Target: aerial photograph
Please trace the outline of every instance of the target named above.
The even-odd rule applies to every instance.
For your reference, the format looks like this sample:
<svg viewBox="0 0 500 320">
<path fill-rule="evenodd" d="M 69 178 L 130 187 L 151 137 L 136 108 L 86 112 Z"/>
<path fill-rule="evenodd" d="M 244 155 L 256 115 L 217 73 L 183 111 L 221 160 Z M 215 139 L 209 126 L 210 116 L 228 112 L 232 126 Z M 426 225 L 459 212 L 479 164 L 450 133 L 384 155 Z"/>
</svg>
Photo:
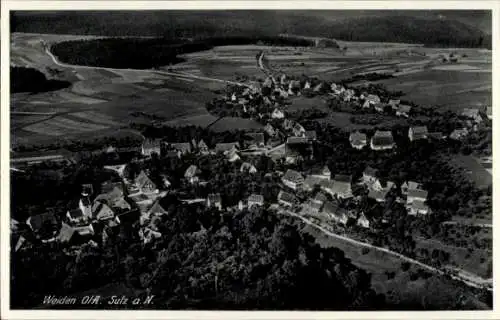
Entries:
<svg viewBox="0 0 500 320">
<path fill-rule="evenodd" d="M 184 10 L 40 11 L 10 11 L 10 203 L 9 286 L 11 310 L 215 310 L 242 311 L 402 311 L 493 310 L 492 137 L 492 10 Z"/>
</svg>

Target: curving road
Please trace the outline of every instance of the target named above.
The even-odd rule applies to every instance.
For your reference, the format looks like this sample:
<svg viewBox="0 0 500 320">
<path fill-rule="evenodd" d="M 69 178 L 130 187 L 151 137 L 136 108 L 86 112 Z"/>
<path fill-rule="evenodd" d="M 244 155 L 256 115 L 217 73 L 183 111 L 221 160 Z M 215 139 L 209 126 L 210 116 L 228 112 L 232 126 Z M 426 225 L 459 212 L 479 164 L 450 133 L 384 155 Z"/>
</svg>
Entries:
<svg viewBox="0 0 500 320">
<path fill-rule="evenodd" d="M 134 71 L 149 72 L 153 72 L 157 74 L 176 77 L 182 79 L 181 78 L 202 80 L 219 82 L 229 84 L 248 87 L 252 87 L 245 83 L 226 80 L 208 77 L 193 75 L 194 74 L 162 71 L 154 71 L 147 69 L 114 68 L 104 67 L 87 66 L 79 65 L 73 65 L 60 62 L 53 54 L 48 46 L 45 49 L 45 53 L 50 56 L 50 57 L 55 64 L 61 67 L 76 69 L 87 69 L 96 70 L 94 69 L 119 72 L 122 71 Z"/>
<path fill-rule="evenodd" d="M 305 223 L 319 230 L 326 235 L 332 237 L 360 246 L 379 251 L 395 256 L 404 261 L 411 263 L 438 274 L 443 275 L 448 274 L 452 278 L 472 287 L 479 288 L 485 288 L 490 291 L 494 290 L 488 286 L 492 284 L 492 279 L 484 279 L 478 276 L 472 277 L 468 276 L 468 277 L 450 274 L 431 266 L 421 262 L 385 248 L 372 245 L 368 243 L 360 241 L 333 233 L 319 225 L 293 212 L 287 210 L 283 210 L 280 212 L 301 220 Z"/>
</svg>

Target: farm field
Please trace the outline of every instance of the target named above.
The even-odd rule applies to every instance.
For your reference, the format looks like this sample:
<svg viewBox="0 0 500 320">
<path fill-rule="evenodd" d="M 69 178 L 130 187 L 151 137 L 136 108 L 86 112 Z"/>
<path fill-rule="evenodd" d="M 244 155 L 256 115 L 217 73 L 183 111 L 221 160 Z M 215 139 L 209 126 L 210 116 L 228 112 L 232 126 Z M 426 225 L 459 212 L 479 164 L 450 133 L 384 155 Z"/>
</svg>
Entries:
<svg viewBox="0 0 500 320">
<path fill-rule="evenodd" d="M 430 69 L 410 74 L 399 76 L 395 78 L 378 81 L 377 83 L 381 83 L 393 90 L 399 91 L 400 90 L 406 93 L 402 98 L 424 106 L 435 106 L 449 110 L 460 112 L 463 108 L 470 107 L 477 107 L 492 104 L 492 82 L 491 65 L 489 70 L 478 72 L 468 72 L 468 70 L 432 70 Z"/>
<path fill-rule="evenodd" d="M 11 95 L 11 111 L 19 112 L 11 115 L 11 146 L 15 147 L 19 145 L 51 143 L 59 139 L 64 140 L 79 139 L 83 136 L 95 136 L 102 132 L 127 127 L 132 121 L 143 122 L 146 120 L 131 116 L 134 112 L 140 111 L 152 116 L 168 119 L 171 123 L 205 125 L 212 123 L 216 118 L 207 113 L 204 104 L 215 96 L 214 91 L 224 89 L 225 83 L 203 79 L 193 79 L 188 77 L 167 75 L 155 70 L 125 70 L 64 66 L 59 65 L 44 51 L 41 39 L 47 43 L 88 38 L 90 37 L 29 34 L 13 33 L 11 39 L 12 48 L 11 55 L 13 64 L 37 69 L 49 75 L 47 69 L 52 68 L 60 71 L 58 78 L 73 82 L 70 87 L 62 90 L 32 94 L 20 93 Z M 224 119 L 214 126 L 214 130 L 221 130 L 246 127 L 255 128 L 260 126 L 255 121 L 244 119 Z"/>
<path fill-rule="evenodd" d="M 373 286 L 377 293 L 383 293 L 386 297 L 389 303 L 412 306 L 418 304 L 428 305 L 431 308 L 437 308 L 455 303 L 459 295 L 464 294 L 466 299 L 465 305 L 469 308 L 474 308 L 484 309 L 488 307 L 478 301 L 474 295 L 470 294 L 466 295 L 465 291 L 455 285 L 452 281 L 439 276 L 433 275 L 426 279 L 420 278 L 413 281 L 410 280 L 410 274 L 416 272 L 418 268 L 411 266 L 409 270 L 405 271 L 401 270 L 401 260 L 389 255 L 373 250 L 363 255 L 361 248 L 352 244 L 329 237 L 310 226 L 304 226 L 303 231 L 312 234 L 319 245 L 323 247 L 336 247 L 342 250 L 352 263 L 370 273 Z M 394 272 L 394 278 L 389 279 L 386 273 Z"/>
<path fill-rule="evenodd" d="M 147 120 L 132 117 L 131 113 L 138 111 L 165 119 L 165 123 L 175 125 L 193 124 L 206 126 L 217 120 L 205 110 L 205 103 L 215 96 L 214 91 L 224 90 L 224 80 L 236 81 L 243 78 L 257 79 L 265 77 L 255 60 L 257 54 L 263 49 L 273 68 L 294 75 L 307 74 L 321 79 L 337 81 L 368 72 L 399 73 L 396 78 L 379 81 L 392 90 L 401 90 L 407 94 L 402 98 L 424 105 L 432 105 L 457 110 L 467 106 L 491 104 L 491 71 L 491 52 L 471 49 L 453 51 L 465 56 L 459 65 L 438 65 L 439 56 L 451 50 L 425 48 L 418 45 L 344 42 L 346 50 L 311 48 L 279 47 L 257 45 L 221 46 L 209 50 L 182 55 L 184 62 L 156 70 L 113 69 L 58 65 L 44 50 L 41 41 L 48 43 L 88 38 L 88 37 L 13 33 L 11 39 L 13 64 L 35 68 L 47 74 L 50 67 L 61 71 L 58 79 L 73 82 L 70 87 L 62 90 L 35 94 L 16 94 L 11 97 L 11 110 L 18 112 L 51 113 L 51 117 L 44 119 L 37 115 L 12 115 L 12 133 L 14 145 L 34 139 L 40 141 L 61 137 L 68 139 L 84 134 L 91 134 L 97 131 L 127 126 L 130 122 Z M 366 115 L 359 121 L 352 122 L 350 113 L 329 112 L 329 116 L 323 120 L 347 130 L 370 128 L 375 124 L 383 126 L 406 121 Z M 259 124 L 251 120 L 232 118 L 223 118 L 210 127 L 215 131 L 236 128 L 259 128 Z M 325 109 L 323 101 L 301 97 L 292 99 L 291 111 L 313 107 Z M 196 77 L 210 77 L 218 81 Z M 171 75 L 172 70 L 180 75 Z"/>
</svg>

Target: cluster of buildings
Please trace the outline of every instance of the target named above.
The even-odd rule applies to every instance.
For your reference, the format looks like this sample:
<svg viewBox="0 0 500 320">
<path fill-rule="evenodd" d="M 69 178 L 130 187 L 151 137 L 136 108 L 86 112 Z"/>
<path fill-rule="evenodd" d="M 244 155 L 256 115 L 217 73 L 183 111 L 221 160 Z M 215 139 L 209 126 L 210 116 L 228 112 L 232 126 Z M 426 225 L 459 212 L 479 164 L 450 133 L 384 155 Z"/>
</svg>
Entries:
<svg viewBox="0 0 500 320">
<path fill-rule="evenodd" d="M 286 117 L 282 99 L 295 95 L 326 92 L 344 101 L 358 101 L 363 109 L 372 108 L 379 113 L 390 107 L 397 116 L 408 117 L 412 108 L 393 99 L 383 103 L 379 96 L 363 92 L 358 97 L 354 90 L 332 83 L 320 82 L 314 85 L 308 80 L 302 82 L 282 75 L 279 79 L 269 76 L 261 85 L 250 86 L 225 98 L 232 103 L 242 107 L 243 112 L 256 113 L 263 119 L 265 113 L 274 122 L 266 124 L 262 131 L 247 133 L 243 142 L 232 142 L 220 143 L 210 146 L 202 139 L 182 142 L 167 142 L 160 139 L 145 139 L 140 150 L 143 156 L 150 157 L 154 154 L 182 160 L 185 155 L 194 153 L 201 157 L 212 154 L 223 154 L 227 162 L 241 162 L 240 171 L 254 174 L 258 171 L 255 165 L 242 159 L 249 155 L 265 155 L 273 159 L 280 158 L 290 165 L 305 159 L 314 159 L 313 145 L 317 138 L 315 131 L 306 130 L 301 124 Z M 128 181 L 124 174 L 127 164 L 104 167 L 117 173 L 122 181 L 105 183 L 100 186 L 100 192 L 95 195 L 93 185 L 84 185 L 78 202 L 62 218 L 51 211 L 32 216 L 25 222 L 34 237 L 44 242 L 57 242 L 75 244 L 85 242 L 97 245 L 99 237 L 103 242 L 126 220 L 137 220 L 140 226 L 139 235 L 144 244 L 162 236 L 156 222 L 168 212 L 161 206 L 161 200 L 171 186 L 168 177 L 163 177 L 161 186 L 156 185 L 146 171 L 141 171 L 133 181 Z M 290 169 L 281 175 L 282 188 L 275 203 L 283 208 L 300 208 L 300 213 L 320 220 L 345 224 L 350 219 L 362 227 L 370 228 L 370 221 L 362 211 L 347 208 L 342 204 L 347 200 L 354 198 L 352 190 L 353 181 L 350 175 L 337 174 L 333 176 L 326 165 L 319 171 L 306 175 Z M 418 182 L 408 181 L 399 187 L 396 201 L 404 203 L 410 215 L 424 215 L 431 212 L 427 204 L 427 193 Z M 396 145 L 391 131 L 377 130 L 370 138 L 364 133 L 356 131 L 350 134 L 349 141 L 353 148 L 362 149 L 367 146 L 376 151 L 393 149 Z M 381 180 L 376 169 L 367 167 L 363 173 L 361 184 L 368 189 L 368 197 L 378 202 L 385 202 L 388 194 L 398 189 L 394 182 Z M 464 128 L 455 130 L 449 135 L 450 139 L 461 139 L 483 121 L 482 114 L 478 109 L 467 109 L 461 114 L 466 120 Z M 421 140 L 446 138 L 441 132 L 428 132 L 427 126 L 413 126 L 408 129 L 408 139 L 412 142 Z M 202 202 L 209 208 L 225 210 L 220 193 L 211 193 L 204 199 L 192 199 L 184 202 Z M 201 170 L 195 165 L 191 165 L 184 171 L 184 184 L 193 185 L 206 183 L 200 177 Z M 238 202 L 237 210 L 265 205 L 264 194 L 251 194 L 248 198 Z M 19 235 L 15 242 L 14 250 L 20 250 L 28 246 L 27 236 Z M 301 203 L 296 194 L 300 190 L 311 196 Z M 250 103 L 260 98 L 266 108 L 259 108 Z M 11 230 L 19 230 L 22 223 L 12 220 Z M 18 161 L 26 162 L 42 160 L 37 158 L 26 158 Z M 265 87 L 271 94 L 262 96 Z M 59 161 L 62 157 L 56 154 L 54 160 Z M 490 107 L 488 117 L 492 114 Z"/>
<path fill-rule="evenodd" d="M 119 165 L 115 166 L 107 166 L 107 170 L 116 171 L 122 180 L 114 182 L 106 181 L 100 185 L 100 192 L 96 195 L 92 184 L 86 184 L 82 186 L 82 191 L 79 199 L 63 216 L 52 211 L 30 216 L 24 224 L 29 228 L 22 233 L 17 232 L 14 249 L 19 250 L 23 248 L 30 242 L 26 239 L 35 239 L 44 243 L 57 242 L 68 244 L 72 246 L 84 243 L 90 243 L 97 246 L 101 243 L 105 243 L 110 236 L 118 231 L 120 226 L 124 221 L 131 223 L 139 221 L 141 226 L 139 234 L 144 242 L 148 242 L 159 234 L 154 223 L 154 218 L 166 213 L 159 203 L 160 199 L 165 196 L 166 192 L 160 192 L 159 187 L 153 182 L 145 171 L 141 171 L 133 181 L 129 181 L 123 176 L 126 165 Z M 165 179 L 163 188 L 168 188 L 169 182 Z M 22 223 L 15 221 L 18 231 Z"/>
</svg>

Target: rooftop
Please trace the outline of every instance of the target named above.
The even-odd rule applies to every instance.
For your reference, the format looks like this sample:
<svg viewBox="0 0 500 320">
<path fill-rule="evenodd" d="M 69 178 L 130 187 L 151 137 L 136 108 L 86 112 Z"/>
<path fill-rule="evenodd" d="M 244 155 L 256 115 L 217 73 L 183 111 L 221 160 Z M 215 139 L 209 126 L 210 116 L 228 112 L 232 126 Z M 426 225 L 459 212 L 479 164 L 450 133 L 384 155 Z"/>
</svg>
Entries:
<svg viewBox="0 0 500 320">
<path fill-rule="evenodd" d="M 412 197 L 416 198 L 427 199 L 428 193 L 427 191 L 419 189 L 409 189 L 408 192 L 408 197 Z"/>
<path fill-rule="evenodd" d="M 294 195 L 290 193 L 284 191 L 280 191 L 278 195 L 277 199 L 286 202 L 291 203 L 295 202 L 295 198 L 296 199 Z"/>
<path fill-rule="evenodd" d="M 264 202 L 264 198 L 263 196 L 259 194 L 260 195 L 255 194 L 251 194 L 248 198 L 248 201 L 251 202 L 262 203 Z"/>
<path fill-rule="evenodd" d="M 304 180 L 303 176 L 298 172 L 294 170 L 290 169 L 288 169 L 283 177 L 284 180 L 286 180 L 294 182 L 303 182 Z"/>
<path fill-rule="evenodd" d="M 363 174 L 370 176 L 376 177 L 375 176 L 377 175 L 378 171 L 378 170 L 373 168 L 369 166 L 367 166 L 364 171 Z"/>
</svg>

